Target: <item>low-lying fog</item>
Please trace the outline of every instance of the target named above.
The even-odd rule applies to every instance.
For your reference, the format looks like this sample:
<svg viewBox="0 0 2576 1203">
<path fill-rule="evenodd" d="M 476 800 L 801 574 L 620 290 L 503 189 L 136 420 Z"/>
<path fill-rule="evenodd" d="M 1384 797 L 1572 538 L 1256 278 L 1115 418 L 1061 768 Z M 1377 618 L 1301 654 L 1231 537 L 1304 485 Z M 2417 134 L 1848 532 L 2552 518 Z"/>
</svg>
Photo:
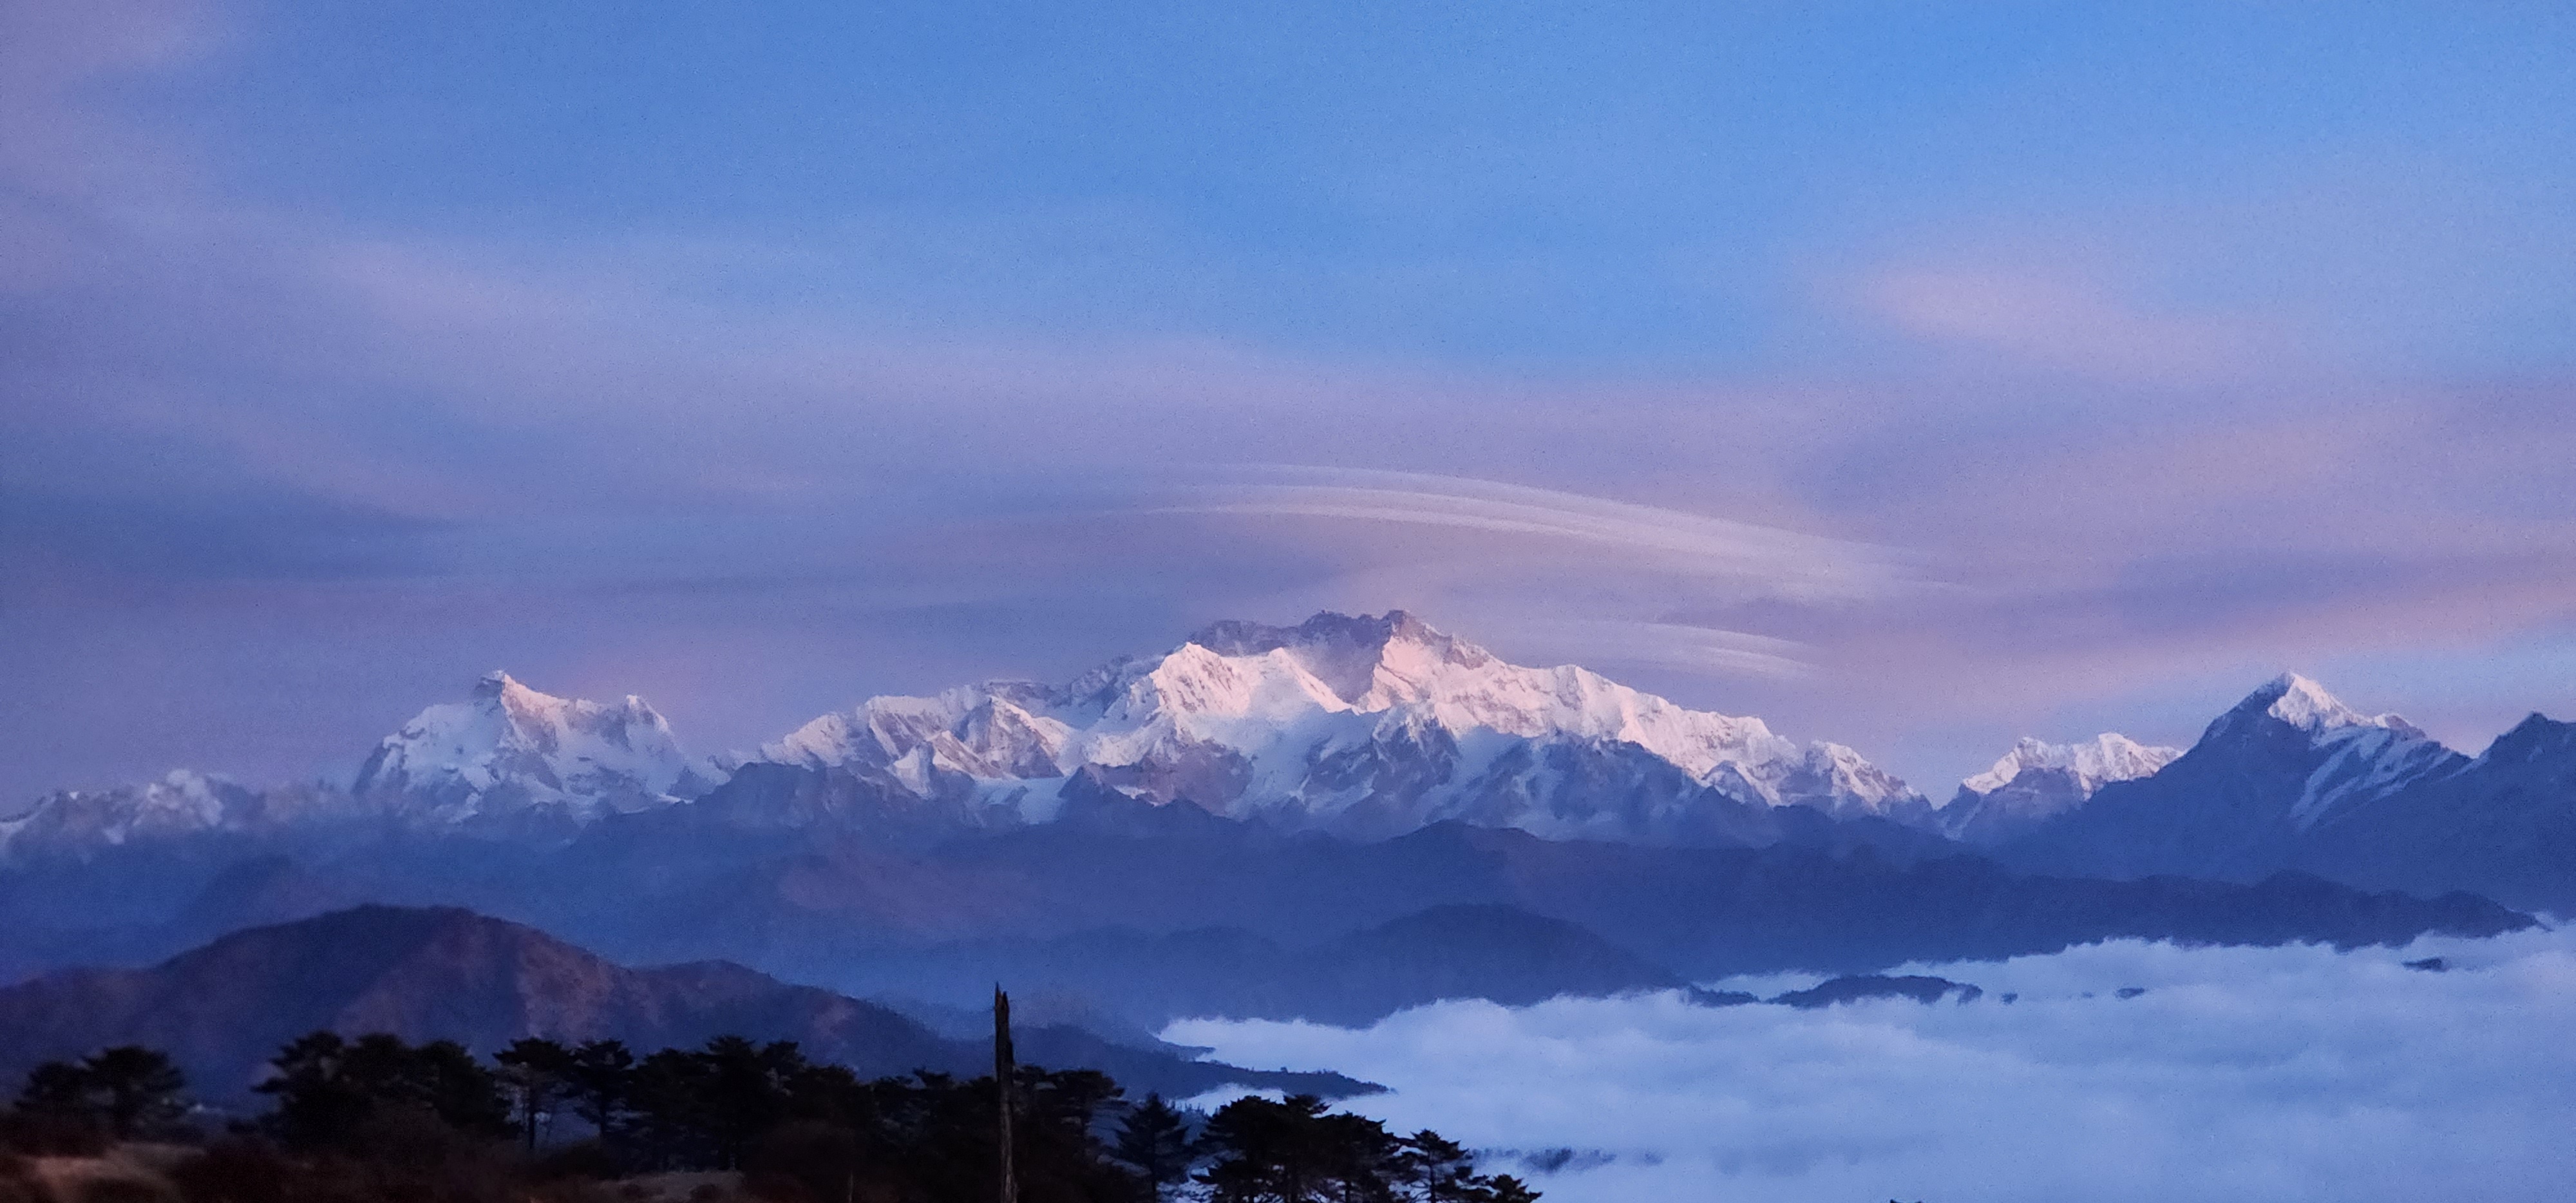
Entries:
<svg viewBox="0 0 2576 1203">
<path fill-rule="evenodd" d="M 1394 1088 L 1350 1105 L 1407 1132 L 1425 1126 L 1485 1150 L 1574 1150 L 1555 1172 L 1532 1176 L 1553 1203 L 1633 1203 L 1640 1200 L 2047 1201 L 2566 1199 L 2576 1190 L 2576 932 L 2562 930 L 2475 941 L 2430 938 L 2406 949 L 2188 948 L 2128 941 L 2009 961 L 1907 968 L 1984 987 L 1975 1003 L 1868 1002 L 1809 1012 L 1771 1005 L 1698 1008 L 1675 993 L 1508 1008 L 1481 1002 L 1446 1003 L 1398 1014 L 1362 1031 L 1277 1022 L 1185 1021 L 1165 1034 L 1238 1064 L 1338 1069 Z M 1712 984 L 1770 995 L 1817 979 L 1762 978 Z M 2436 957 L 2448 971 L 2408 969 L 2403 962 Z"/>
</svg>

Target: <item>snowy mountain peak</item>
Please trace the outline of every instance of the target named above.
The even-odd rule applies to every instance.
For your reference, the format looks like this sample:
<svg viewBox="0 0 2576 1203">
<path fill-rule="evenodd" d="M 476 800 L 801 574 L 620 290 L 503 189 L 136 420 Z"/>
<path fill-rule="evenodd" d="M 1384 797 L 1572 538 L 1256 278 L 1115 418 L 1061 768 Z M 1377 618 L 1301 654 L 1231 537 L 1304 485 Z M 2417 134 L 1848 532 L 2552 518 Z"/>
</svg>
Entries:
<svg viewBox="0 0 2576 1203">
<path fill-rule="evenodd" d="M 661 805 L 705 789 L 708 775 L 679 748 L 664 718 L 635 695 L 615 705 L 557 697 L 534 690 L 497 670 L 479 679 L 468 702 L 432 705 L 382 742 L 358 775 L 354 793 L 384 802 L 404 817 L 449 823 L 521 813 L 551 812 L 576 820 Z"/>
<path fill-rule="evenodd" d="M 2273 694 L 2275 699 L 2266 707 L 2266 713 L 2301 729 L 2316 732 L 2331 728 L 2366 725 L 2387 726 L 2386 715 L 2376 721 L 2350 708 L 2313 680 L 2294 673 L 2286 673 L 2266 685 L 2262 692 Z"/>
<path fill-rule="evenodd" d="M 2556 721 L 2534 711 L 2514 727 L 2496 738 L 2478 760 L 2490 764 L 2525 763 L 2576 756 L 2576 724 Z"/>
<path fill-rule="evenodd" d="M 1992 794 L 2030 770 L 2057 770 L 2068 774 L 2081 792 L 2088 796 L 2103 784 L 2149 776 L 2183 754 L 2181 749 L 2141 744 L 2119 733 L 2102 733 L 2091 740 L 2072 744 L 2051 744 L 2032 737 L 2023 737 L 1987 771 L 1962 780 L 1962 789 L 1977 794 Z"/>
<path fill-rule="evenodd" d="M 1346 648 L 1374 654 L 1393 641 L 1443 647 L 1463 644 L 1403 610 L 1391 610 L 1382 615 L 1345 615 L 1329 611 L 1317 613 L 1295 627 L 1283 627 L 1242 620 L 1220 620 L 1191 635 L 1187 641 L 1227 656 L 1253 655 L 1279 648 Z"/>
<path fill-rule="evenodd" d="M 2366 715 L 2341 702 L 2314 681 L 2294 673 L 2286 673 L 2260 687 L 2210 725 L 2193 753 L 2197 760 L 2205 747 L 2216 760 L 2232 763 L 2242 747 L 2275 748 L 2284 727 L 2304 749 L 2299 755 L 2308 758 L 2307 779 L 2286 813 L 2295 828 L 2307 829 L 2349 803 L 2389 793 L 2413 781 L 2454 771 L 2468 760 L 2395 714 Z"/>
<path fill-rule="evenodd" d="M 1316 711 L 1384 715 L 1470 741 L 1480 732 L 1527 740 L 1581 740 L 1633 746 L 1747 802 L 1771 805 L 1810 804 L 1838 815 L 1878 813 L 1917 797 L 1910 789 L 1843 746 L 1820 742 L 1804 748 L 1773 733 L 1761 720 L 1686 709 L 1575 666 L 1519 667 L 1399 610 L 1376 616 L 1321 613 L 1292 628 L 1231 621 L 1207 628 L 1163 662 L 1215 660 L 1255 674 L 1280 676 L 1270 687 L 1288 707 L 1268 717 L 1284 719 L 1300 692 L 1311 698 Z M 1190 694 L 1158 697 L 1158 703 L 1182 716 L 1185 728 L 1201 728 Z"/>
<path fill-rule="evenodd" d="M 2344 703 L 2311 679 L 2295 673 L 2285 673 L 2262 686 L 2213 723 L 2204 735 L 2204 740 L 2245 729 L 2248 723 L 2259 719 L 2277 721 L 2305 733 L 2312 741 L 2342 738 L 2370 730 L 2383 730 L 2414 741 L 2429 737 L 2396 714 L 2365 715 Z"/>
<path fill-rule="evenodd" d="M 1344 701 L 1357 705 L 1379 686 L 1379 673 L 1393 663 L 1419 667 L 1435 664 L 1471 669 L 1496 661 L 1488 651 L 1434 629 L 1406 611 L 1394 610 L 1378 616 L 1320 613 L 1292 628 L 1235 620 L 1217 622 L 1191 636 L 1185 646 L 1197 646 L 1222 657 L 1235 658 L 1282 652 Z"/>
<path fill-rule="evenodd" d="M 1938 811 L 1938 825 L 1945 834 L 1973 843 L 1994 844 L 2031 830 L 2043 821 L 2082 806 L 2107 784 L 2150 777 L 2183 755 L 2180 749 L 2144 745 L 2117 733 L 2102 733 L 2090 741 L 2056 745 L 2026 736 L 1985 772 L 1963 779 L 1957 793 Z"/>
</svg>

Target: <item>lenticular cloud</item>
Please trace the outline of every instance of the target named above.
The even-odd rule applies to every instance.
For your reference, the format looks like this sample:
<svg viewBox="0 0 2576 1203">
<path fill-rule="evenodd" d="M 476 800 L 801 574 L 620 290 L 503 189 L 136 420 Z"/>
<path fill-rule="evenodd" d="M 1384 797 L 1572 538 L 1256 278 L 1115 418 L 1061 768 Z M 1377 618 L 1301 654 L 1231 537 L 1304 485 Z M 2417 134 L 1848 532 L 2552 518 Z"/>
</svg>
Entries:
<svg viewBox="0 0 2576 1203">
<path fill-rule="evenodd" d="M 2576 1175 L 2576 934 L 2533 931 L 2490 941 L 2426 940 L 2406 949 L 2190 949 L 2128 941 L 2006 962 L 1920 969 L 1985 987 L 1985 997 L 1967 1004 L 1864 1003 L 1811 1012 L 1776 1006 L 1694 1007 L 1675 994 L 1554 1002 L 1515 1010 L 1480 1002 L 1446 1003 L 1402 1013 L 1362 1031 L 1270 1022 L 1190 1021 L 1166 1034 L 1236 1063 L 1326 1065 L 1394 1087 L 1354 1106 L 1405 1130 L 1428 1126 L 1475 1146 L 1521 1154 L 1556 1203 L 1675 1199 L 2051 1201 L 2563 1199 Z M 2440 957 L 2441 970 L 2403 964 Z"/>
</svg>

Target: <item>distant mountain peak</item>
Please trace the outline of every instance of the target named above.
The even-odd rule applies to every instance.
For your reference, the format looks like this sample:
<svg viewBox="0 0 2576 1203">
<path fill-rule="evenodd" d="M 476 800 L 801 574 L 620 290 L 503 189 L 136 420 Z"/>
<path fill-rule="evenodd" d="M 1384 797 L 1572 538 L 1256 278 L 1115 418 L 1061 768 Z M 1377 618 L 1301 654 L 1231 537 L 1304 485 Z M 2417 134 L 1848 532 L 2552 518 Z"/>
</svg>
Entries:
<svg viewBox="0 0 2576 1203">
<path fill-rule="evenodd" d="M 2538 712 L 2533 712 L 2511 729 L 2495 738 L 2478 759 L 2492 764 L 2534 761 L 2546 757 L 2561 757 L 2576 754 L 2576 725 L 2551 719 Z"/>
<path fill-rule="evenodd" d="M 2144 745 L 2119 733 L 2103 733 L 2087 741 L 2070 744 L 2051 744 L 2033 737 L 2023 737 L 1987 771 L 1963 779 L 1964 790 L 1981 794 L 1994 793 L 2030 770 L 2062 770 L 2075 779 L 2085 795 L 2110 782 L 2148 776 L 2182 755 L 2182 749 Z"/>
<path fill-rule="evenodd" d="M 1361 706 L 1377 684 L 1380 668 L 1393 662 L 1414 661 L 1474 668 L 1497 660 L 1483 648 L 1449 635 L 1400 609 L 1373 616 L 1323 611 L 1290 628 L 1240 620 L 1218 621 L 1193 634 L 1183 646 L 1195 646 L 1229 659 L 1283 652 L 1343 701 Z"/>
<path fill-rule="evenodd" d="M 1422 643 L 1449 642 L 1451 638 L 1405 610 L 1395 609 L 1380 615 L 1348 615 L 1322 610 L 1296 626 L 1285 627 L 1244 620 L 1219 620 L 1192 634 L 1187 641 L 1228 656 L 1259 654 L 1276 648 L 1339 643 L 1374 649 L 1396 641 Z"/>
<path fill-rule="evenodd" d="M 2289 672 L 2260 686 L 2210 723 L 2195 746 L 2152 777 L 2103 789 L 2098 797 L 2055 816 L 2014 856 L 2053 872 L 2126 876 L 2159 873 L 2224 877 L 2247 876 L 2288 863 L 2317 832 L 2350 822 L 2412 789 L 2448 778 L 2469 765 L 2469 760 L 2394 714 L 2366 715 L 2334 697 L 2315 681 Z"/>
<path fill-rule="evenodd" d="M 58 849 L 121 845 L 137 839 L 212 830 L 240 820 L 257 806 L 257 795 L 225 778 L 175 768 L 161 778 L 144 784 L 101 790 L 63 790 L 46 796 L 25 812 L 0 822 L 0 852 L 23 851 L 34 846 Z"/>
<path fill-rule="evenodd" d="M 2380 721 L 2364 715 L 2348 706 L 2310 678 L 2294 673 L 2285 673 L 2265 685 L 2255 696 L 2271 696 L 2264 712 L 2292 725 L 2313 732 L 2331 728 L 2368 725 L 2386 727 L 2385 715 Z"/>
<path fill-rule="evenodd" d="M 2091 740 L 2070 744 L 2053 744 L 2024 736 L 1987 771 L 1968 777 L 1937 816 L 1943 833 L 1974 843 L 1993 843 L 2021 833 L 2049 818 L 2081 806 L 2107 784 L 2149 777 L 2184 754 L 2180 749 L 2143 745 L 2119 733 L 2102 733 Z"/>
<path fill-rule="evenodd" d="M 438 822 L 458 822 L 530 811 L 552 811 L 575 820 L 660 805 L 702 790 L 709 783 L 699 765 L 681 750 L 663 717 L 635 695 L 612 704 L 553 696 L 531 688 L 497 669 L 479 678 L 467 702 L 431 705 L 381 743 L 357 776 L 353 793 L 392 802 L 395 814 Z"/>
<path fill-rule="evenodd" d="M 2307 749 L 2298 755 L 2315 759 L 2304 769 L 2306 780 L 2285 815 L 2296 829 L 2310 827 L 2341 806 L 2390 793 L 2410 781 L 2456 769 L 2467 760 L 2396 714 L 2367 715 L 2347 705 L 2309 678 L 2286 672 L 2262 686 L 2212 723 L 2193 752 L 2197 758 L 2205 749 L 2219 761 L 2232 763 L 2241 748 L 2271 746 L 2285 734 Z"/>
<path fill-rule="evenodd" d="M 2212 724 L 2202 738 L 2206 740 L 2247 729 L 2249 723 L 2265 720 L 2280 722 L 2307 734 L 2311 739 L 2323 739 L 2367 729 L 2387 730 L 2409 739 L 2429 738 L 2420 730 L 2396 714 L 2365 715 L 2334 696 L 2316 681 L 2294 672 L 2285 672 L 2255 690 Z"/>
</svg>

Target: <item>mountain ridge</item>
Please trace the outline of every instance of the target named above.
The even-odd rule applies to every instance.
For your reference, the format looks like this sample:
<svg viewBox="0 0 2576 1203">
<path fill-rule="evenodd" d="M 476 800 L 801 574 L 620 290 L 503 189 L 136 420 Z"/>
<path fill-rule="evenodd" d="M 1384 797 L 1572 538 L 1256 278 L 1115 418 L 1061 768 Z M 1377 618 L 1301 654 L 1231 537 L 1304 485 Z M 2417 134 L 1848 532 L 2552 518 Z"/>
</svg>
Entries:
<svg viewBox="0 0 2576 1203">
<path fill-rule="evenodd" d="M 2190 749 L 2151 748 L 2113 733 L 2063 746 L 2026 738 L 1938 806 L 1839 743 L 1793 744 L 1756 719 L 1688 709 L 1574 666 L 1527 669 L 1396 609 L 1379 615 L 1318 614 L 1292 627 L 1234 620 L 1211 623 L 1164 655 L 1115 659 L 1057 685 L 997 680 L 923 697 L 881 696 L 810 721 L 748 759 L 720 766 L 686 755 L 660 715 L 636 697 L 612 705 L 542 695 L 500 672 L 485 676 L 467 702 L 434 704 L 381 743 L 351 788 L 257 789 L 182 771 L 136 787 L 58 791 L 0 826 L 0 866 L 81 860 L 130 846 L 169 845 L 183 861 L 220 834 L 253 853 L 357 848 L 407 832 L 554 847 L 614 829 L 624 837 L 736 844 L 799 831 L 818 843 L 852 838 L 919 852 L 942 842 L 1109 813 L 1113 797 L 1184 820 L 1183 811 L 1360 841 L 1394 838 L 1444 822 L 1525 830 L 1544 838 L 1678 847 L 1859 846 L 1920 856 L 1925 841 L 1988 851 L 2029 872 L 2118 878 L 2170 874 L 2249 882 L 2291 867 L 2378 888 L 2493 891 L 2518 906 L 2576 908 L 2576 872 L 2530 852 L 2576 820 L 2576 789 L 2554 765 L 2576 765 L 2576 748 L 2526 739 L 2538 764 L 2515 771 L 2450 750 L 2395 714 L 2365 715 L 2297 673 L 2275 677 L 2214 718 Z"/>
<path fill-rule="evenodd" d="M 2349 829 L 2349 817 L 2455 776 L 2474 763 L 2394 714 L 2366 715 L 2348 706 L 2309 679 L 2286 673 L 2252 692 L 2209 724 L 2196 744 L 2151 776 L 2106 784 L 2081 806 L 2064 811 L 1996 849 L 2010 863 L 2033 870 L 2121 878 L 2160 873 L 2243 881 L 2291 867 L 2334 873 L 2332 858 L 2318 858 L 2308 849 L 2319 826 Z M 2574 793 L 2561 806 L 2576 805 Z"/>
<path fill-rule="evenodd" d="M 1930 802 L 1843 744 L 1789 742 L 1758 719 L 1689 709 L 1576 666 L 1518 667 L 1399 610 L 1373 616 L 1321 613 L 1291 628 L 1238 620 L 1213 623 L 1162 656 L 1116 659 L 1060 685 L 994 680 L 925 697 L 883 695 L 812 720 L 729 766 L 688 756 L 661 715 L 636 696 L 607 704 L 541 694 L 499 670 L 482 677 L 466 702 L 433 704 L 379 743 L 346 792 L 306 791 L 294 810 L 266 804 L 265 794 L 193 775 L 190 798 L 221 792 L 220 803 L 170 807 L 175 785 L 55 793 L 0 827 L 0 854 L 202 830 L 262 831 L 301 823 L 392 824 L 558 839 L 607 817 L 683 807 L 752 775 L 785 792 L 750 803 L 737 788 L 724 806 L 759 823 L 839 821 L 930 836 L 1052 820 L 1077 772 L 1156 804 L 1186 803 L 1231 817 L 1376 839 L 1454 817 L 1554 836 L 1672 843 L 1777 839 L 1762 812 L 1802 806 L 1838 819 L 1877 817 L 1921 824 Z M 820 781 L 763 776 L 762 764 L 821 773 Z"/>
<path fill-rule="evenodd" d="M 532 928 L 459 908 L 365 905 L 292 922 L 243 929 L 144 969 L 69 969 L 0 990 L 0 1073 L 125 1042 L 169 1051 L 206 1098 L 244 1097 L 275 1048 L 309 1031 L 388 1032 L 411 1040 L 452 1039 L 486 1055 L 517 1038 L 622 1039 L 640 1053 L 663 1047 L 692 1047 L 720 1034 L 796 1041 L 811 1058 L 848 1065 L 865 1076 L 902 1075 L 919 1068 L 971 1074 L 989 1063 L 989 1048 L 947 1038 L 888 1008 L 717 960 L 626 968 Z M 1115 1061 L 1137 1087 L 1191 1095 L 1226 1083 L 1353 1094 L 1370 1088 L 1336 1075 L 1255 1071 L 1108 1044 L 1074 1030 L 1039 1027 L 1023 1033 L 1021 1047 L 1032 1064 L 1063 1054 L 1056 1068 L 1102 1068 L 1085 1062 Z"/>
<path fill-rule="evenodd" d="M 1928 807 L 1917 794 L 1842 745 L 1819 742 L 1799 748 L 1757 720 L 1690 710 L 1576 667 L 1522 668 L 1397 610 L 1379 616 L 1320 614 L 1293 628 L 1230 620 L 1207 627 L 1161 658 L 1116 661 L 1062 686 L 994 681 L 929 697 L 880 697 L 812 722 L 762 750 L 763 760 L 882 779 L 919 797 L 979 798 L 1034 822 L 1052 815 L 1061 783 L 1083 766 L 1102 771 L 1119 789 L 1161 804 L 1184 800 L 1227 816 L 1378 835 L 1456 816 L 1570 838 L 1614 833 L 1646 841 L 1680 836 L 1697 800 L 1672 791 L 1664 815 L 1604 815 L 1595 799 L 1568 796 L 1560 787 L 1568 759 L 1606 767 L 1623 756 L 1644 755 L 1682 771 L 1685 791 L 1702 791 L 1748 806 L 1807 805 L 1841 818 Z"/>
</svg>

